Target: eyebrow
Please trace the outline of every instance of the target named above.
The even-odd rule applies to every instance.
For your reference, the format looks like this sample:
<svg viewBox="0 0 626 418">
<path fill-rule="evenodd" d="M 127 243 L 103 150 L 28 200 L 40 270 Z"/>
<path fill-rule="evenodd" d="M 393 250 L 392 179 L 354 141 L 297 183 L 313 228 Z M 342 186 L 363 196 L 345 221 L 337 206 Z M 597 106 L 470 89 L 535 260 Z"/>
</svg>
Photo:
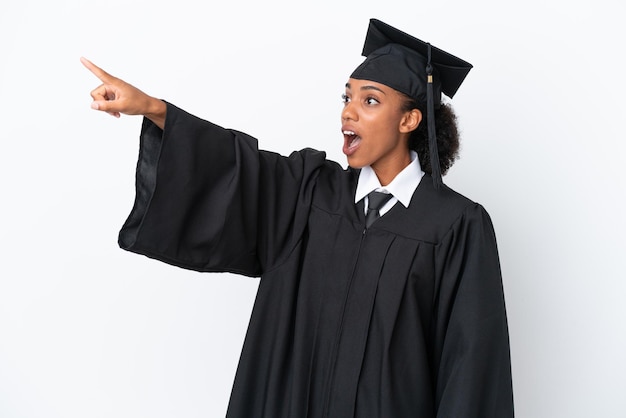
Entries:
<svg viewBox="0 0 626 418">
<path fill-rule="evenodd" d="M 366 85 L 362 87 L 361 86 L 361 90 L 374 90 L 386 95 L 386 94 L 384 91 L 379 88 L 372 85 Z M 344 86 L 349 89 L 351 88 L 351 86 L 349 82 Z"/>
</svg>

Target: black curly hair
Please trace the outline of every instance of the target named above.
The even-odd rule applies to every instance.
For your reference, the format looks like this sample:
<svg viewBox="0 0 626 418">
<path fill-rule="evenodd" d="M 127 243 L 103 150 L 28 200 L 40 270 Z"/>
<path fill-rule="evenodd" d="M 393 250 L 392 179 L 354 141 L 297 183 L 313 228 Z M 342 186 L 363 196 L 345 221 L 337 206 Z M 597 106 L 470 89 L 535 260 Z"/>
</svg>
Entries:
<svg viewBox="0 0 626 418">
<path fill-rule="evenodd" d="M 445 175 L 448 170 L 459 157 L 460 139 L 456 116 L 450 104 L 441 103 L 440 107 L 435 110 L 435 125 L 438 151 L 441 170 L 441 174 Z M 403 111 L 409 111 L 413 109 L 417 109 L 421 111 L 423 116 L 422 121 L 411 135 L 409 139 L 409 148 L 417 152 L 420 164 L 423 171 L 432 175 L 428 142 L 428 132 L 426 120 L 426 113 L 424 107 L 417 104 L 415 100 L 407 96 L 403 106 Z"/>
</svg>

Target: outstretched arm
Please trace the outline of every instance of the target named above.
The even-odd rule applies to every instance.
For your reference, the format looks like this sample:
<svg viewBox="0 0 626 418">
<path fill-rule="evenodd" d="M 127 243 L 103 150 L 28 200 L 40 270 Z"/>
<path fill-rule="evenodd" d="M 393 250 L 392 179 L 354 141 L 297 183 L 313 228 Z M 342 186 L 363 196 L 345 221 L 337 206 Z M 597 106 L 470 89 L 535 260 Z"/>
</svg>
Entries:
<svg viewBox="0 0 626 418">
<path fill-rule="evenodd" d="M 96 110 L 104 111 L 116 117 L 120 117 L 121 114 L 134 115 L 142 115 L 149 119 L 162 130 L 165 124 L 166 108 L 166 104 L 161 100 L 150 96 L 133 86 L 118 78 L 114 77 L 85 58 L 81 57 L 81 61 L 83 65 L 102 81 L 102 84 L 91 92 L 93 100 L 91 107 Z"/>
</svg>

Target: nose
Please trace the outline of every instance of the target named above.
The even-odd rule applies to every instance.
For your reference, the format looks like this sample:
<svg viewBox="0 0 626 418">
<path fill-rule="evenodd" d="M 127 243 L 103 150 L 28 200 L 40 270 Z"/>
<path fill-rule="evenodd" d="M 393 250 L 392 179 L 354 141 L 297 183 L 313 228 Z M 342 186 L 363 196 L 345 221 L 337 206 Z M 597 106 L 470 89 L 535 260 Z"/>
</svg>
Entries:
<svg viewBox="0 0 626 418">
<path fill-rule="evenodd" d="M 353 102 L 348 102 L 346 103 L 345 103 L 344 107 L 341 113 L 341 117 L 342 121 L 351 120 L 355 121 L 356 119 L 357 121 L 357 115 L 352 103 Z"/>
</svg>

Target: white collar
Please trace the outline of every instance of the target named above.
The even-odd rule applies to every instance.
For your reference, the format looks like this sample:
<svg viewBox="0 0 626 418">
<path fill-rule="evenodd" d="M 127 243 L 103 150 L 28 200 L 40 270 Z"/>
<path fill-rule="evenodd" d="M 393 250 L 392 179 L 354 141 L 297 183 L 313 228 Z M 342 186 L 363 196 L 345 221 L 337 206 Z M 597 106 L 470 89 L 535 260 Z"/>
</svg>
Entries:
<svg viewBox="0 0 626 418">
<path fill-rule="evenodd" d="M 400 172 L 396 176 L 388 185 L 383 187 L 380 183 L 374 171 L 369 165 L 362 168 L 359 175 L 355 197 L 355 204 L 372 191 L 381 191 L 391 193 L 403 206 L 408 207 L 410 203 L 413 193 L 419 184 L 424 173 L 421 168 L 416 151 L 410 151 L 411 163 Z"/>
</svg>

